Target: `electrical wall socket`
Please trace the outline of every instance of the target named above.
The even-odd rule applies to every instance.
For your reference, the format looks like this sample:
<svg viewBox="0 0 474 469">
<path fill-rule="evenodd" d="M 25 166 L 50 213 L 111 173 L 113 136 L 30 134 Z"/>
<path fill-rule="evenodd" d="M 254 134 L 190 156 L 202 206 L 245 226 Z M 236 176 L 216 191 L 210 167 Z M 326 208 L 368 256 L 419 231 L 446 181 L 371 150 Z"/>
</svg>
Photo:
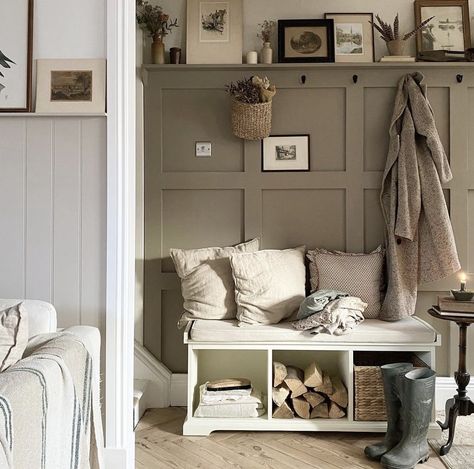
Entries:
<svg viewBox="0 0 474 469">
<path fill-rule="evenodd" d="M 212 155 L 212 143 L 210 142 L 196 142 L 195 149 L 195 156 L 198 157 L 211 157 Z"/>
</svg>

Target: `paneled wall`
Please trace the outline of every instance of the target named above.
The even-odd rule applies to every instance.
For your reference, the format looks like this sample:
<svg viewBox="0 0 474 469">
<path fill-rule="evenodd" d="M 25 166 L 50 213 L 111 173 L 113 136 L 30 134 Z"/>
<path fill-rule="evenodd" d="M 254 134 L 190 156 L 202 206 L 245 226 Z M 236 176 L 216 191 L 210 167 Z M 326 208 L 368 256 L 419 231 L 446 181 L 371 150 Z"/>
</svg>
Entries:
<svg viewBox="0 0 474 469">
<path fill-rule="evenodd" d="M 261 143 L 239 140 L 232 135 L 230 127 L 230 102 L 224 90 L 225 83 L 256 72 L 253 67 L 148 66 L 145 70 L 145 262 L 144 301 L 145 311 L 144 342 L 146 347 L 174 372 L 186 371 L 186 353 L 176 323 L 182 311 L 179 283 L 168 254 L 171 247 L 191 248 L 234 244 L 256 236 L 262 237 L 262 248 L 287 248 L 305 243 L 309 248 L 320 247 L 358 252 L 372 250 L 382 241 L 382 220 L 378 198 L 388 143 L 388 129 L 397 82 L 403 74 L 420 68 L 425 74 L 441 137 L 450 157 L 455 178 L 446 190 L 462 264 L 465 270 L 474 271 L 474 250 L 467 247 L 474 246 L 474 140 L 474 69 L 471 65 L 455 66 L 420 64 L 408 67 L 373 64 L 362 66 L 323 65 L 303 66 L 276 65 L 258 70 L 276 83 L 278 90 L 274 103 L 273 134 L 311 134 L 311 171 L 304 173 L 261 173 Z M 436 299 L 436 294 L 456 286 L 458 279 L 454 276 L 444 281 L 421 287 L 418 314 L 426 319 L 426 310 Z M 436 326 L 443 334 L 444 344 L 438 355 L 438 371 L 445 375 L 452 368 L 448 325 L 437 322 Z M 212 158 L 195 158 L 194 152 L 195 141 L 212 141 L 213 153 Z M 463 83 L 457 83 L 456 74 L 463 74 Z M 300 77 L 306 74 L 306 85 L 301 84 Z M 359 79 L 356 85 L 352 80 L 355 73 Z"/>
<path fill-rule="evenodd" d="M 85 324 L 103 328 L 105 322 L 106 200 L 106 117 L 32 117 L 16 116 L 12 117 L 0 117 L 0 297 L 42 299 L 53 303 L 58 311 L 59 327 L 65 327 L 77 324 Z"/>
</svg>

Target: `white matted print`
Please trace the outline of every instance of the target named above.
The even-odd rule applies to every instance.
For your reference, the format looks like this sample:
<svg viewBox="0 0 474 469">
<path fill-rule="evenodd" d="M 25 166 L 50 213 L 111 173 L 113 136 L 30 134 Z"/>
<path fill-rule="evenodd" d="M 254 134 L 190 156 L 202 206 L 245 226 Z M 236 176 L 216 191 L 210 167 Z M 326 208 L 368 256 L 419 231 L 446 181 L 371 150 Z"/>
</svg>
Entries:
<svg viewBox="0 0 474 469">
<path fill-rule="evenodd" d="M 201 20 L 200 33 L 200 42 L 228 42 L 230 37 L 229 29 L 230 30 L 229 22 L 230 12 L 230 6 L 229 2 L 218 2 L 202 1 L 200 4 L 200 16 Z"/>
<path fill-rule="evenodd" d="M 0 0 L 0 17 L 2 21 L 0 29 L 0 112 L 22 111 L 26 112 L 31 110 L 31 81 L 33 18 L 33 0 Z"/>
<path fill-rule="evenodd" d="M 186 46 L 186 63 L 191 64 L 242 64 L 243 29 L 242 0 L 187 0 L 187 23 Z"/>
<path fill-rule="evenodd" d="M 309 171 L 310 167 L 309 162 L 309 135 L 295 135 L 291 136 L 271 136 L 262 140 L 262 171 Z"/>
<path fill-rule="evenodd" d="M 105 108 L 106 64 L 104 59 L 73 59 L 51 60 L 37 60 L 37 93 L 36 112 L 51 113 L 105 113 Z"/>
</svg>

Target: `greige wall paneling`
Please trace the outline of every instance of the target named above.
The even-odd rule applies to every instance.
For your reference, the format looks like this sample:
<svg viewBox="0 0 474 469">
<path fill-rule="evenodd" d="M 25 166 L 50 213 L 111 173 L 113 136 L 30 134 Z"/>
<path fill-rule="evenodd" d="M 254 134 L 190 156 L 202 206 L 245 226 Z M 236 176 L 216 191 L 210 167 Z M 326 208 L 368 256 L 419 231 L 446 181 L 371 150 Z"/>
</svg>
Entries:
<svg viewBox="0 0 474 469">
<path fill-rule="evenodd" d="M 52 302 L 58 310 L 59 326 L 64 327 L 76 324 L 87 324 L 102 327 L 104 323 L 105 303 L 106 224 L 106 118 L 44 117 L 0 117 L 0 208 L 1 218 L 0 257 L 2 261 L 0 272 L 0 297 L 41 299 Z"/>
<path fill-rule="evenodd" d="M 287 248 L 302 244 L 351 251 L 369 251 L 377 247 L 383 240 L 383 223 L 379 203 L 380 183 L 387 153 L 389 124 L 398 80 L 405 73 L 414 71 L 414 67 L 392 66 L 290 66 L 276 66 L 258 71 L 277 83 L 278 93 L 274 101 L 273 134 L 311 134 L 311 171 L 304 173 L 261 173 L 260 142 L 244 142 L 231 135 L 229 100 L 222 90 L 228 81 L 254 73 L 253 68 L 236 67 L 147 67 L 145 71 L 145 263 L 144 298 L 145 315 L 144 344 L 174 372 L 186 372 L 186 355 L 176 323 L 181 311 L 179 283 L 168 254 L 171 247 L 186 248 L 233 244 L 255 236 L 261 236 L 263 248 Z M 474 245 L 474 181 L 473 164 L 474 141 L 469 134 L 474 132 L 474 70 L 473 66 L 451 66 L 417 65 L 423 69 L 442 141 L 450 155 L 455 180 L 447 185 L 446 190 L 462 264 L 466 270 L 474 271 L 474 256 L 469 248 Z M 457 285 L 458 279 L 454 277 L 420 288 L 418 314 L 427 319 L 426 309 L 436 300 L 437 294 Z M 436 323 L 436 327 L 443 332 L 443 345 L 438 355 L 438 371 L 444 375 L 454 366 L 455 345 L 449 343 L 449 326 Z M 213 156 L 209 160 L 194 157 L 195 140 L 207 140 L 213 142 Z M 464 73 L 464 83 L 457 84 L 456 73 Z M 301 85 L 300 76 L 305 73 L 307 84 Z M 353 84 L 353 74 L 359 74 L 359 83 Z"/>
</svg>

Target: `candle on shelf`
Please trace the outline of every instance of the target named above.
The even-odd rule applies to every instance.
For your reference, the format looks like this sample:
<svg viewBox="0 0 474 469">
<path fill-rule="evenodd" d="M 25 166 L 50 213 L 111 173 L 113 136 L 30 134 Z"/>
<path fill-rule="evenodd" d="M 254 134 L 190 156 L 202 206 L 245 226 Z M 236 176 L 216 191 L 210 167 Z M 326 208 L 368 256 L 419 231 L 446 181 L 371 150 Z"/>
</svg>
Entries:
<svg viewBox="0 0 474 469">
<path fill-rule="evenodd" d="M 246 60 L 247 64 L 257 64 L 258 62 L 258 55 L 256 51 L 248 51 L 246 55 Z"/>
<path fill-rule="evenodd" d="M 460 291 L 465 291 L 466 289 L 466 276 L 465 274 L 461 274 L 460 278 L 461 282 Z"/>
</svg>

